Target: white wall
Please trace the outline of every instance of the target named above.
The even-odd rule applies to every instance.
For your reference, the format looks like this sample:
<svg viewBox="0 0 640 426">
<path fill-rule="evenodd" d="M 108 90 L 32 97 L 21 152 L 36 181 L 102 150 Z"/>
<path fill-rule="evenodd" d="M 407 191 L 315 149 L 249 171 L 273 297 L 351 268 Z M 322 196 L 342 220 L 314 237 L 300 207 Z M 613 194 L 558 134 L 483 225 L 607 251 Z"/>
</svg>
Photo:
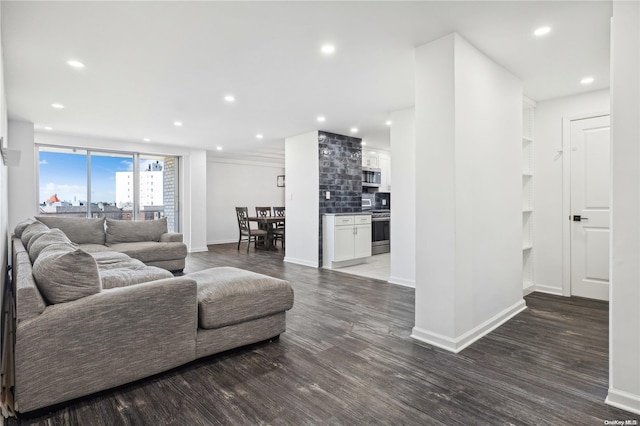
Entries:
<svg viewBox="0 0 640 426">
<path fill-rule="evenodd" d="M 457 352 L 504 322 L 525 308 L 522 292 L 521 225 L 521 171 L 522 83 L 499 65 L 493 62 L 455 33 L 416 49 L 416 101 L 415 105 L 416 159 L 421 164 L 416 169 L 416 317 L 412 337 L 419 340 Z"/>
<path fill-rule="evenodd" d="M 415 234 L 416 216 L 416 199 L 415 170 L 416 166 L 415 147 L 415 112 L 414 108 L 391 112 L 392 125 L 390 131 L 391 161 L 391 173 L 393 177 L 393 191 L 391 207 L 392 219 L 390 223 L 391 246 L 390 259 L 390 273 L 389 282 L 406 286 L 415 287 L 415 278 L 416 242 Z"/>
<path fill-rule="evenodd" d="M 8 226 L 12 230 L 16 223 L 36 213 L 37 196 L 38 186 L 35 181 L 36 177 L 36 156 L 34 143 L 70 147 L 87 148 L 161 155 L 173 155 L 182 157 L 180 168 L 180 202 L 181 230 L 184 235 L 184 239 L 189 251 L 198 251 L 206 249 L 206 229 L 207 225 L 206 198 L 206 151 L 165 145 L 155 145 L 125 141 L 35 132 L 33 138 L 29 138 L 25 130 L 21 138 L 10 140 L 11 147 L 22 150 L 21 164 L 19 168 L 10 168 L 9 189 L 9 199 L 11 207 Z M 10 129 L 18 122 L 11 122 Z"/>
<path fill-rule="evenodd" d="M 9 148 L 21 151 L 20 162 L 20 167 L 9 167 L 9 187 L 8 191 L 9 201 L 9 225 L 11 232 L 16 224 L 26 218 L 37 214 L 37 195 L 36 168 L 34 150 L 34 127 L 32 122 L 9 120 L 9 127 L 8 131 L 9 137 Z"/>
<path fill-rule="evenodd" d="M 248 164 L 228 162 L 221 162 L 210 160 L 207 164 L 207 209 L 208 213 L 207 224 L 207 243 L 212 244 L 238 242 L 238 226 L 234 207 L 248 207 L 249 215 L 255 215 L 255 206 L 285 206 L 285 187 L 277 187 L 277 176 L 285 174 L 284 168 L 275 164 L 257 163 Z"/>
<path fill-rule="evenodd" d="M 534 248 L 533 275 L 536 290 L 556 294 L 563 294 L 563 226 L 567 226 L 569 212 L 563 211 L 563 155 L 557 151 L 563 148 L 563 118 L 570 118 L 585 114 L 609 112 L 609 90 L 602 90 L 579 95 L 538 102 L 535 111 L 535 122 L 533 150 L 533 233 Z"/>
<path fill-rule="evenodd" d="M 0 263 L 2 270 L 0 273 L 0 289 L 5 289 L 5 273 L 10 255 L 10 245 L 9 240 L 11 232 L 9 231 L 8 222 L 9 211 L 8 210 L 8 169 L 1 160 L 0 163 L 0 256 L 2 256 Z M 8 125 L 7 116 L 6 97 L 4 81 L 4 74 L 1 31 L 0 32 L 0 135 L 2 138 L 1 146 L 8 147 Z M 4 307 L 3 298 L 3 291 L 0 291 L 0 306 Z M 0 365 L 3 365 L 2 359 L 2 355 L 0 352 Z"/>
<path fill-rule="evenodd" d="M 609 367 L 610 371 L 609 390 L 606 402 L 617 407 L 640 414 L 640 308 L 640 241 L 640 133 L 640 14 L 640 2 L 617 2 L 613 3 L 612 38 L 611 116 L 612 134 L 612 219 L 611 282 L 609 311 L 610 317 L 610 346 Z"/>
<path fill-rule="evenodd" d="M 284 261 L 315 267 L 319 267 L 319 170 L 318 131 L 309 133 L 285 139 L 285 163 L 286 185 L 285 199 L 286 213 L 286 253 Z"/>
</svg>

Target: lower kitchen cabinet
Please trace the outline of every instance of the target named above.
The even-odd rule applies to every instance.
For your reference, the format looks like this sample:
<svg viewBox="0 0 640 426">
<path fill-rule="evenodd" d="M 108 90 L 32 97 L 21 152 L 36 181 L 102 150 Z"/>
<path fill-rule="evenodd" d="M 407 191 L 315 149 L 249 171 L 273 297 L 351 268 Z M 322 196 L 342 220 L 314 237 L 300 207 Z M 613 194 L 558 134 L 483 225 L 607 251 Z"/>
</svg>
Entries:
<svg viewBox="0 0 640 426">
<path fill-rule="evenodd" d="M 325 214 L 323 217 L 323 267 L 333 269 L 365 262 L 366 258 L 371 257 L 371 214 L 365 214 L 347 215 L 337 214 Z"/>
</svg>

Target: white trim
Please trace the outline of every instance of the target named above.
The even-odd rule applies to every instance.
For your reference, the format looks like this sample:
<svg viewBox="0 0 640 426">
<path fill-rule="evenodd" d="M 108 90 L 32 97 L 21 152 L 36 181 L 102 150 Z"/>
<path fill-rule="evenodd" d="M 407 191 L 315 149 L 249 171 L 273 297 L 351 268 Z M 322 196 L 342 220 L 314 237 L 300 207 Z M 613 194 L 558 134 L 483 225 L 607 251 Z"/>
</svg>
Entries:
<svg viewBox="0 0 640 426">
<path fill-rule="evenodd" d="M 319 264 L 316 260 L 315 262 L 302 259 L 298 259 L 285 256 L 283 260 L 284 262 L 289 263 L 316 268 L 320 267 L 319 266 Z"/>
<path fill-rule="evenodd" d="M 609 111 L 599 111 L 601 112 L 588 113 L 565 117 L 562 118 L 562 143 L 561 152 L 563 156 L 563 172 L 562 195 L 563 199 L 562 206 L 563 217 L 562 226 L 562 265 L 563 269 L 562 296 L 571 297 L 571 224 L 569 219 L 571 215 L 571 148 L 570 144 L 571 140 L 571 122 L 574 121 L 611 115 Z"/>
<path fill-rule="evenodd" d="M 535 292 L 537 292 L 554 295 L 561 296 L 566 296 L 563 292 L 563 288 L 560 286 L 556 286 L 540 284 L 535 284 L 534 289 Z"/>
<path fill-rule="evenodd" d="M 527 308 L 523 298 L 510 307 L 500 312 L 493 317 L 467 332 L 456 338 L 452 338 L 415 327 L 412 330 L 411 337 L 416 340 L 447 350 L 451 352 L 458 353 L 473 343 L 491 332 Z"/>
<path fill-rule="evenodd" d="M 207 157 L 207 163 L 219 163 L 226 164 L 247 165 L 272 168 L 284 169 L 284 160 L 276 159 L 275 158 L 272 162 L 268 157 L 263 160 L 254 160 L 240 159 L 228 157 Z"/>
<path fill-rule="evenodd" d="M 605 403 L 620 409 L 637 414 L 640 414 L 640 396 L 636 395 L 626 392 L 614 389 L 615 388 L 609 388 L 608 394 L 605 400 Z"/>
<path fill-rule="evenodd" d="M 206 247 L 197 247 L 195 248 L 191 248 L 189 251 L 189 253 L 208 252 L 208 248 Z"/>
<path fill-rule="evenodd" d="M 216 245 L 221 244 L 238 243 L 238 239 L 236 238 L 232 239 L 222 239 L 218 240 L 210 241 L 207 242 L 207 245 Z M 242 241 L 245 242 L 246 242 L 246 240 Z"/>
<path fill-rule="evenodd" d="M 415 280 L 403 279 L 405 278 L 389 276 L 388 283 L 407 287 L 414 288 L 415 288 Z"/>
</svg>

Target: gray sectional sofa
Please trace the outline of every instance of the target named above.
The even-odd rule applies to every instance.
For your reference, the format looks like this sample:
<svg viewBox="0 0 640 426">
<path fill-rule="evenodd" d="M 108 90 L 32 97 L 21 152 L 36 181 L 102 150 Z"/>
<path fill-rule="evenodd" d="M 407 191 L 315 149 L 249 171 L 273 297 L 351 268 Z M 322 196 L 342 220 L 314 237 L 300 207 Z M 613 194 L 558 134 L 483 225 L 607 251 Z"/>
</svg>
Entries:
<svg viewBox="0 0 640 426">
<path fill-rule="evenodd" d="M 129 223 L 109 237 L 109 221 L 106 228 L 105 244 L 99 244 L 98 220 L 86 219 L 63 220 L 49 217 L 43 220 L 29 220 L 17 225 L 12 241 L 13 282 L 15 298 L 15 375 L 14 398 L 16 411 L 25 412 L 63 402 L 155 374 L 205 356 L 274 337 L 285 331 L 285 312 L 293 306 L 293 289 L 287 281 L 229 267 L 215 268 L 176 277 L 165 269 L 152 265 L 161 265 L 171 269 L 180 264 L 179 259 L 164 254 L 154 257 L 160 250 L 151 249 L 149 244 L 137 245 L 135 234 L 150 235 L 153 227 L 141 222 Z M 159 243 L 162 236 L 145 243 Z"/>
</svg>

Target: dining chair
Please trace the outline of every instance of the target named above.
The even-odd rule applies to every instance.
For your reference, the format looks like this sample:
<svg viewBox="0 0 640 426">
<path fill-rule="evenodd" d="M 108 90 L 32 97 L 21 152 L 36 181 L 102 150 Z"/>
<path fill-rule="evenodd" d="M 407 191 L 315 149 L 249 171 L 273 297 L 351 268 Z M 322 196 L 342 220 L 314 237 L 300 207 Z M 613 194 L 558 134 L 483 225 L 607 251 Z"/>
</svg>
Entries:
<svg viewBox="0 0 640 426">
<path fill-rule="evenodd" d="M 253 229 L 250 227 L 250 223 L 248 219 L 248 207 L 236 207 L 236 214 L 238 223 L 239 231 L 239 239 L 237 249 L 239 251 L 241 241 L 243 240 L 243 236 L 247 241 L 247 254 L 249 251 L 250 242 L 253 240 L 254 244 L 254 248 L 257 244 L 257 239 L 260 237 L 266 239 L 268 234 L 266 230 L 260 229 Z"/>
<path fill-rule="evenodd" d="M 257 217 L 271 217 L 272 215 L 271 211 L 271 207 L 255 207 Z"/>
<path fill-rule="evenodd" d="M 277 240 L 281 240 L 283 249 L 285 248 L 285 222 L 284 221 L 280 222 L 276 222 L 273 232 L 274 238 L 274 244 Z M 273 212 L 275 217 L 285 217 L 285 207 L 273 207 Z"/>
</svg>

